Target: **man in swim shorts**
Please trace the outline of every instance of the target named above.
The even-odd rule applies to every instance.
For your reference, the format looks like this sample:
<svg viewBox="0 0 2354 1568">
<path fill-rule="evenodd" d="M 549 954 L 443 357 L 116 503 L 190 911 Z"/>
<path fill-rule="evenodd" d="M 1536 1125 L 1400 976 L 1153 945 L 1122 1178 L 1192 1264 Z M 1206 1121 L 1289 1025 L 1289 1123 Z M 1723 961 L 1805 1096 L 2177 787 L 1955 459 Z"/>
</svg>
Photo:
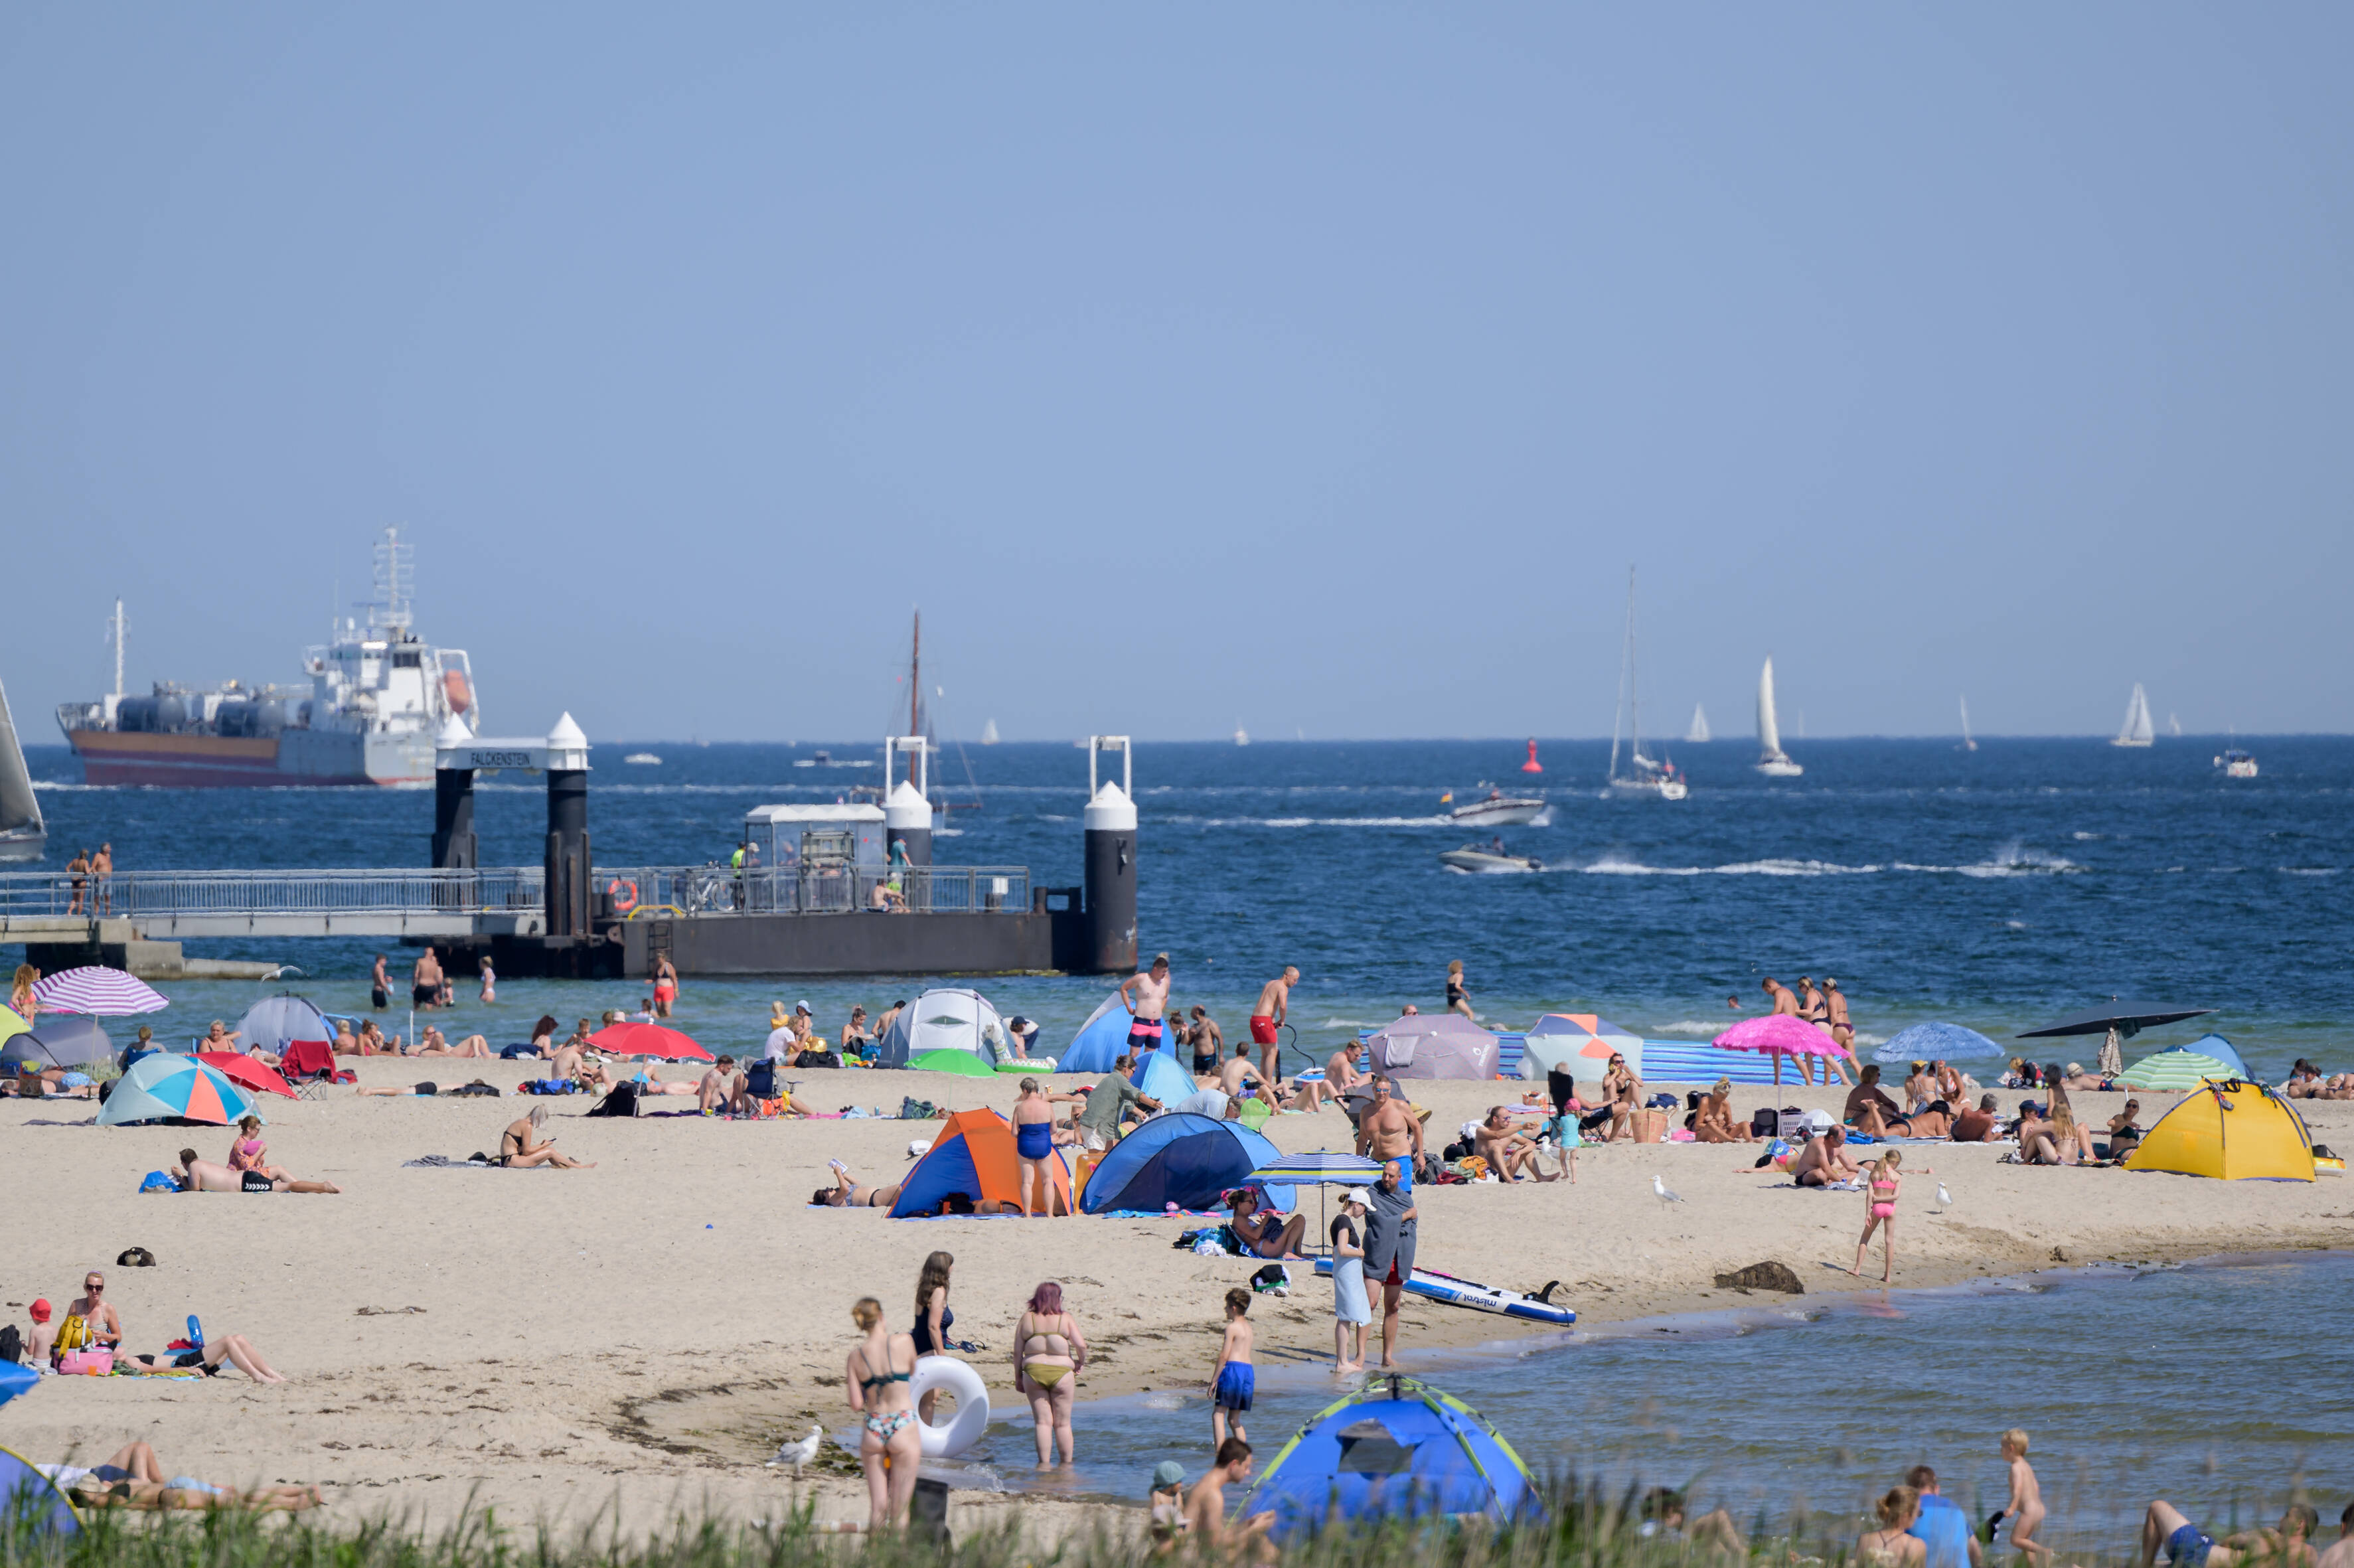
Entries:
<svg viewBox="0 0 2354 1568">
<path fill-rule="evenodd" d="M 1287 965 L 1280 975 L 1264 985 L 1249 1020 L 1252 1043 L 1262 1050 L 1262 1071 L 1271 1083 L 1279 1077 L 1277 1061 L 1280 1029 L 1288 1018 L 1288 990 L 1301 978 L 1298 967 Z"/>
<path fill-rule="evenodd" d="M 1217 1074 L 1225 1045 L 1222 1031 L 1202 1006 L 1196 1005 L 1190 1012 L 1192 1022 L 1190 1036 L 1193 1052 L 1193 1071 L 1197 1077 Z"/>
<path fill-rule="evenodd" d="M 1127 1040 L 1127 1050 L 1133 1055 L 1159 1048 L 1164 1035 L 1164 1017 L 1170 986 L 1170 961 L 1166 952 L 1156 955 L 1146 972 L 1136 974 L 1122 982 L 1118 993 L 1131 1014 L 1132 1022 Z"/>
<path fill-rule="evenodd" d="M 2161 1544 L 2174 1568 L 2229 1568 L 2255 1560 L 2280 1564 L 2282 1568 L 2313 1568 L 2317 1558 L 2309 1540 L 2319 1523 L 2317 1510 L 2304 1503 L 2290 1503 L 2276 1527 L 2236 1532 L 2218 1541 L 2193 1523 L 2173 1505 L 2160 1499 L 2148 1505 L 2142 1531 L 2141 1568 L 2151 1568 Z"/>
<path fill-rule="evenodd" d="M 1391 1080 L 1384 1074 L 1373 1077 L 1373 1101 L 1363 1113 L 1357 1126 L 1357 1153 L 1378 1160 L 1396 1162 L 1401 1166 L 1401 1181 L 1405 1191 L 1412 1191 L 1414 1166 L 1424 1155 L 1424 1134 L 1421 1122 L 1409 1107 L 1393 1097 Z"/>
<path fill-rule="evenodd" d="M 435 950 L 429 945 L 413 966 L 412 981 L 412 1005 L 419 1010 L 439 1006 L 443 973 Z"/>
</svg>

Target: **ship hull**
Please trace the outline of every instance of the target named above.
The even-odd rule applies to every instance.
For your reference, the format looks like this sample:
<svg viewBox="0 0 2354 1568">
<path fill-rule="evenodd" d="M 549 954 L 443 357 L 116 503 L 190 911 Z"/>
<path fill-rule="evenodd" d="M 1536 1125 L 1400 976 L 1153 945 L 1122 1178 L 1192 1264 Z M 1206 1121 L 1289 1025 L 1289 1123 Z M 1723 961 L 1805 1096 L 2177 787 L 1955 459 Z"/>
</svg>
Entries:
<svg viewBox="0 0 2354 1568">
<path fill-rule="evenodd" d="M 85 780 L 91 785 L 176 788 L 336 787 L 423 788 L 431 782 L 434 758 L 430 741 L 418 736 L 290 730 L 271 737 L 229 737 L 201 734 L 143 733 L 83 729 L 67 731 L 67 738 L 84 767 Z"/>
</svg>

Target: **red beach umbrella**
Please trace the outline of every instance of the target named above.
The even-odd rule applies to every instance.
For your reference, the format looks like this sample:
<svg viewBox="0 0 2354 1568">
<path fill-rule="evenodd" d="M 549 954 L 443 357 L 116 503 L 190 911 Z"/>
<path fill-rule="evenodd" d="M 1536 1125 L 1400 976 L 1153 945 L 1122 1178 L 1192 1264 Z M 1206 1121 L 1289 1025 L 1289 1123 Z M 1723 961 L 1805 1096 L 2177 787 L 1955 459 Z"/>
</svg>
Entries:
<svg viewBox="0 0 2354 1568">
<path fill-rule="evenodd" d="M 1829 1035 L 1815 1025 L 1790 1014 L 1775 1014 L 1744 1020 L 1715 1038 L 1712 1043 L 1718 1049 L 1771 1053 L 1775 1057 L 1775 1082 L 1778 1087 L 1782 1056 L 1811 1056 L 1832 1057 L 1842 1054 Z"/>
<path fill-rule="evenodd" d="M 714 1060 L 712 1054 L 681 1032 L 651 1023 L 626 1022 L 614 1023 L 588 1036 L 588 1045 L 615 1055 L 649 1056 L 673 1060 Z"/>
<path fill-rule="evenodd" d="M 292 1098 L 299 1097 L 293 1088 L 281 1074 L 249 1055 L 232 1052 L 207 1052 L 196 1054 L 198 1059 L 220 1071 L 222 1075 L 243 1087 L 277 1094 Z"/>
</svg>

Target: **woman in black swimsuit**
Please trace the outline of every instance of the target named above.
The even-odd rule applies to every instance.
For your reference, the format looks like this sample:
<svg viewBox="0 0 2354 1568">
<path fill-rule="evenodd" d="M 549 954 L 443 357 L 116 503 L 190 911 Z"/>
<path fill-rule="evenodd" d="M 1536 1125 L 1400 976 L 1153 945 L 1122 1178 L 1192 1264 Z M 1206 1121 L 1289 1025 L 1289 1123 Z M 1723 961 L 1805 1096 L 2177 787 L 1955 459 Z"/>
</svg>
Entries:
<svg viewBox="0 0 2354 1568">
<path fill-rule="evenodd" d="M 1460 1014 L 1469 1020 L 1477 1021 L 1463 983 L 1465 964 L 1459 959 L 1449 962 L 1446 988 L 1446 998 L 1447 1010 Z"/>
<path fill-rule="evenodd" d="M 953 1255 L 944 1250 L 931 1252 L 922 1267 L 915 1298 L 916 1314 L 910 1336 L 919 1357 L 944 1354 L 948 1330 L 954 1323 L 953 1312 L 947 1306 Z M 918 1414 L 927 1424 L 931 1421 L 937 1393 L 928 1391 L 918 1402 Z"/>
</svg>

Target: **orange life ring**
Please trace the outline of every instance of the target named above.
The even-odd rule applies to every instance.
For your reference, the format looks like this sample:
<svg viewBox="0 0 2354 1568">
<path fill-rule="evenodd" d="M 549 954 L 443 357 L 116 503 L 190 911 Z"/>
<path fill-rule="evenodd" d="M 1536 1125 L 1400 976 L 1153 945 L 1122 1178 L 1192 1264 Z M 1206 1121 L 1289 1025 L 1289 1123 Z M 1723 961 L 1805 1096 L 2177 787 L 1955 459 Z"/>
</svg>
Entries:
<svg viewBox="0 0 2354 1568">
<path fill-rule="evenodd" d="M 613 907 L 618 911 L 626 912 L 635 907 L 639 900 L 639 892 L 634 881 L 617 878 L 609 884 L 607 891 L 613 902 Z"/>
</svg>

